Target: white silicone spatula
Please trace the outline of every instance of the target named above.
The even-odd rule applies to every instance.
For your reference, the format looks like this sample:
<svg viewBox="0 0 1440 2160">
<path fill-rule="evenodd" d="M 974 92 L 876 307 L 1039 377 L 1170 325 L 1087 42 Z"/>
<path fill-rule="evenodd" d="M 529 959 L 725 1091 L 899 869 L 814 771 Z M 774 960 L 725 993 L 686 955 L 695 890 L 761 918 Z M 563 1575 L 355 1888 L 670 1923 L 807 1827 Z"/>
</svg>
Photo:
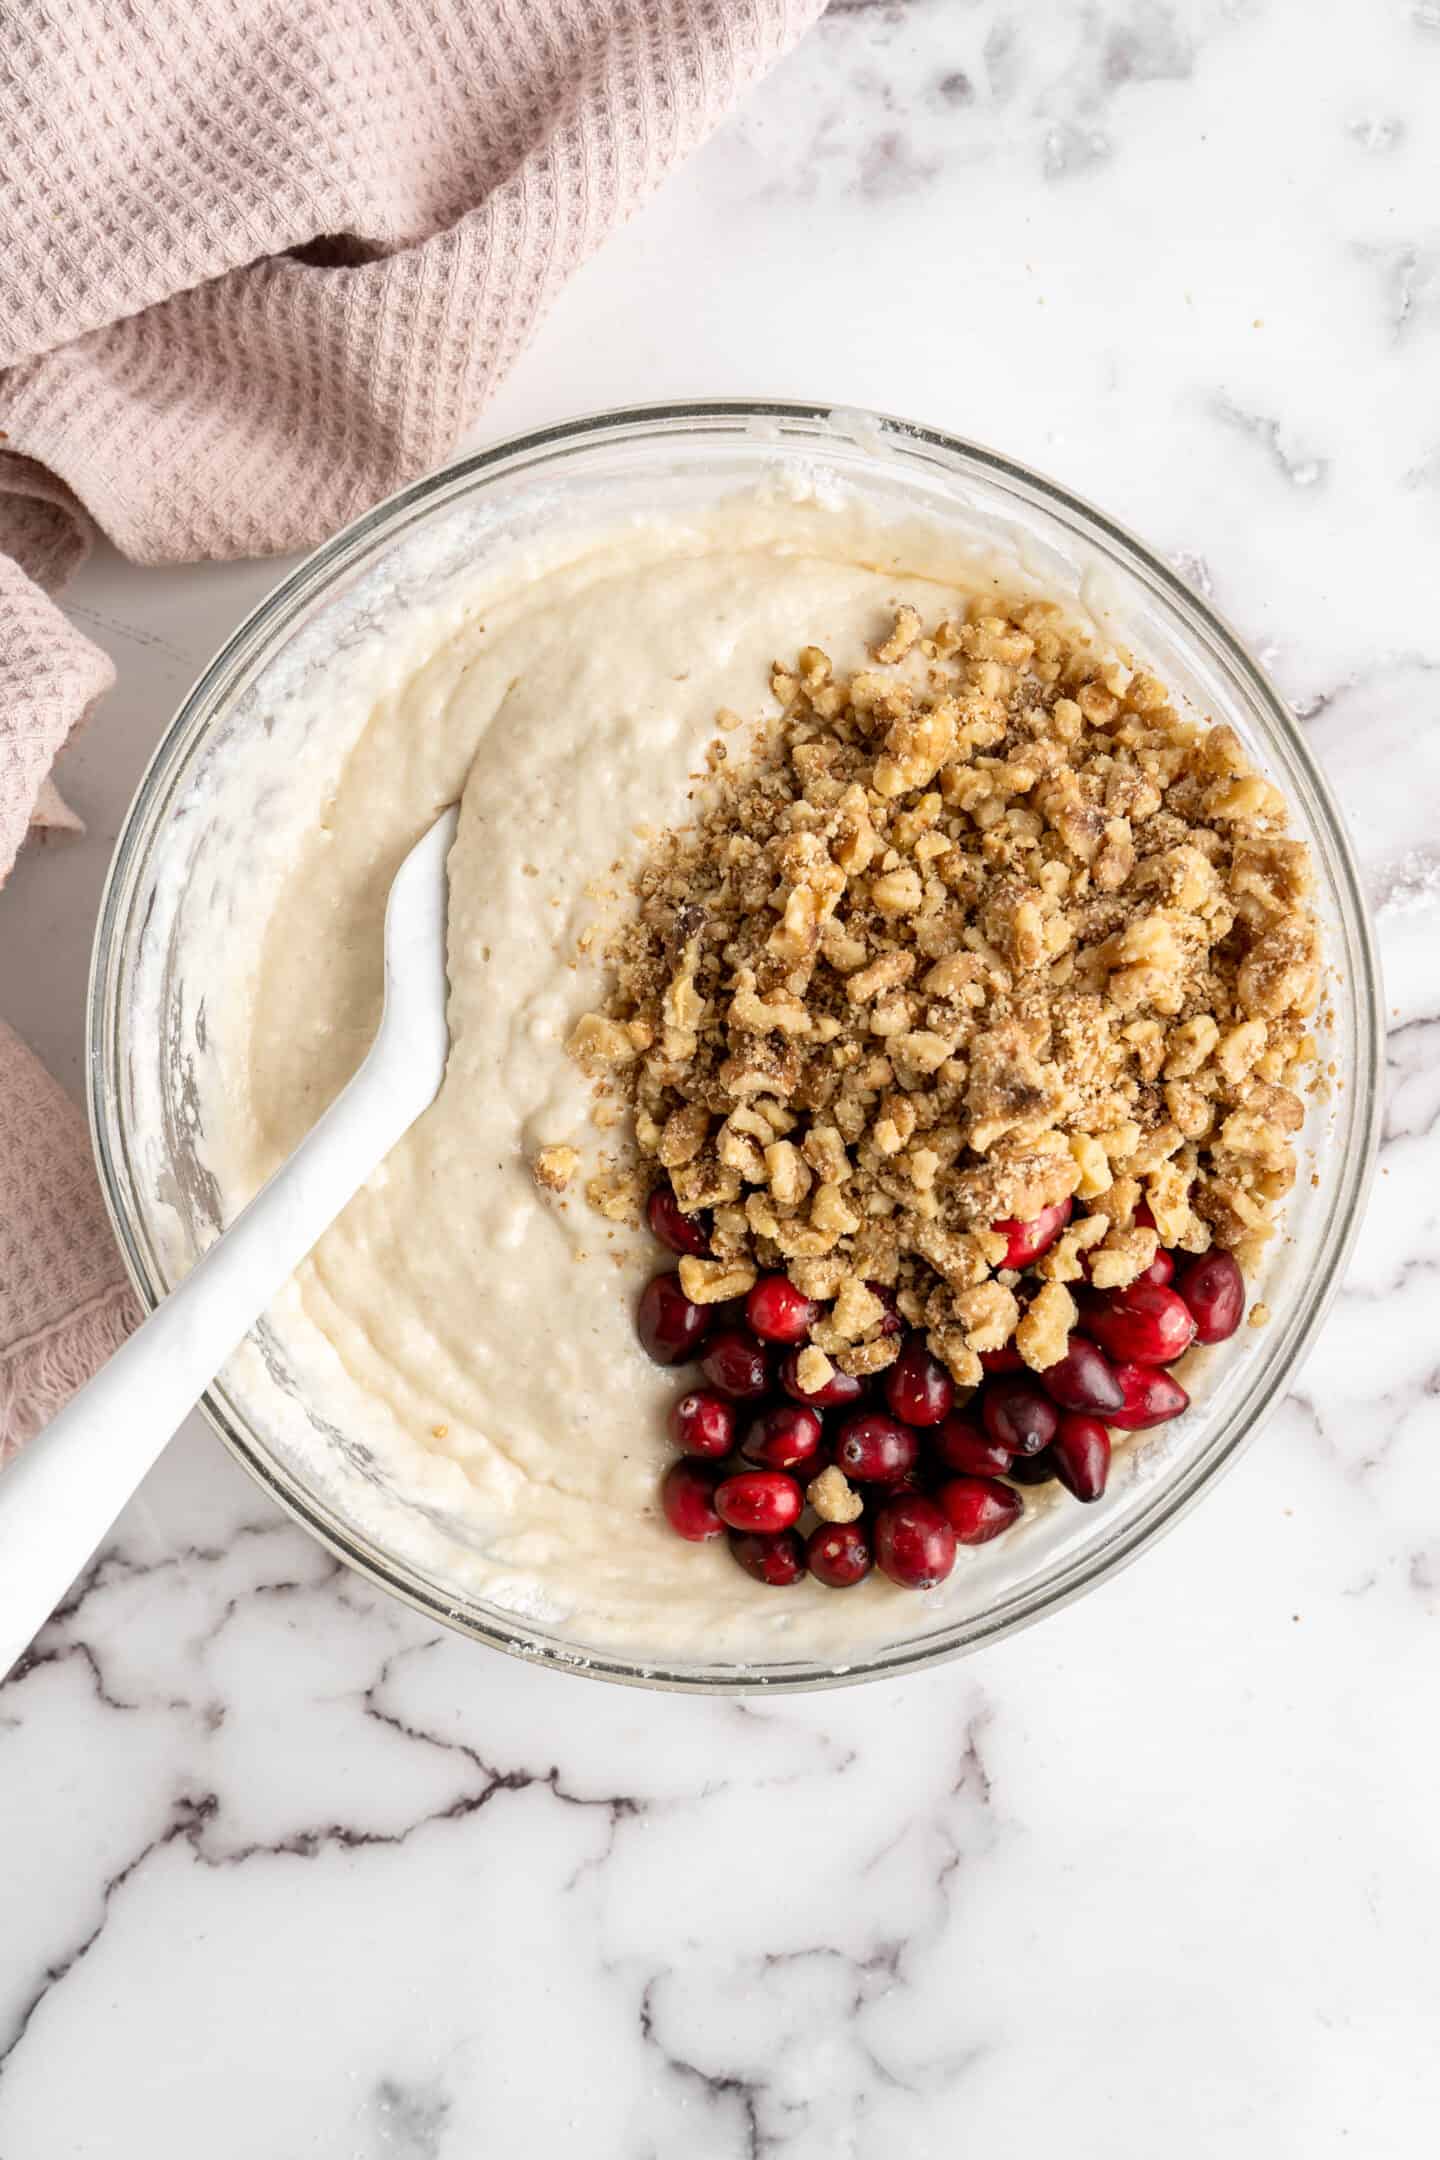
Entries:
<svg viewBox="0 0 1440 2160">
<path fill-rule="evenodd" d="M 289 1159 L 142 1326 L 0 1475 L 0 1678 L 27 1646 L 199 1397 L 307 1252 L 438 1091 L 446 1063 L 446 863 L 459 817 L 451 808 L 409 853 L 391 885 L 385 921 L 383 1017 L 373 1046 L 358 1072 Z"/>
</svg>

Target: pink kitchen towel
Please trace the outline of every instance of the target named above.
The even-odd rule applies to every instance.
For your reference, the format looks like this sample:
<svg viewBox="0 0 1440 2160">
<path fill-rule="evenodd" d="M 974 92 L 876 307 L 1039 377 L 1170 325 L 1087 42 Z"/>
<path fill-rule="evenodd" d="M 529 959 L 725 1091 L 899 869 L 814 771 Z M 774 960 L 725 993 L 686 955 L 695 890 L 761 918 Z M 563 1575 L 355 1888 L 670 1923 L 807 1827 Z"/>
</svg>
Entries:
<svg viewBox="0 0 1440 2160">
<path fill-rule="evenodd" d="M 67 735 L 113 679 L 107 659 L 71 628 L 50 597 L 82 559 L 97 527 L 138 563 L 259 555 L 308 547 L 446 453 L 512 362 L 566 276 L 823 11 L 821 0 L 185 0 L 65 0 L 64 6 L 0 8 L 0 881 L 31 825 L 66 822 L 49 770 Z M 135 1314 L 104 1219 L 81 1120 L 24 1046 L 0 1022 L 0 1457 L 36 1427 L 119 1339 Z"/>
</svg>

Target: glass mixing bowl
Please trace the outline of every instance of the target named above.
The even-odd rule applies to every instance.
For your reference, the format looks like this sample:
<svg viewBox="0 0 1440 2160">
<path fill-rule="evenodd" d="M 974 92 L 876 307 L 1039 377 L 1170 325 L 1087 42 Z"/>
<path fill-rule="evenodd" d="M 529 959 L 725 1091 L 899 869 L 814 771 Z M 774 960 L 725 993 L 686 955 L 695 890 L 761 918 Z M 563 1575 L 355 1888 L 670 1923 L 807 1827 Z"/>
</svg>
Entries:
<svg viewBox="0 0 1440 2160">
<path fill-rule="evenodd" d="M 207 837 L 224 814 L 226 766 L 265 753 L 272 729 L 298 686 L 392 624 L 462 565 L 565 520 L 694 505 L 793 466 L 811 486 L 851 484 L 883 512 L 934 519 L 1011 553 L 1055 590 L 1079 596 L 1200 712 L 1233 725 L 1286 795 L 1314 855 L 1333 978 L 1322 1048 L 1336 1076 L 1328 1102 L 1313 1110 L 1305 1137 L 1321 1176 L 1300 1175 L 1262 1288 L 1272 1322 L 1190 1362 L 1193 1407 L 1183 1419 L 1118 1451 L 1111 1489 L 1098 1505 L 1041 1508 L 1014 1536 L 964 1555 L 940 1611 L 918 1598 L 910 1632 L 844 1662 L 769 1655 L 752 1663 L 666 1655 L 620 1656 L 574 1632 L 547 1631 L 475 1596 L 448 1564 L 433 1512 L 389 1487 L 376 1461 L 303 1396 L 265 1322 L 204 1400 L 210 1422 L 262 1487 L 344 1561 L 430 1616 L 513 1654 L 606 1678 L 670 1688 L 756 1690 L 840 1684 L 921 1667 L 999 1637 L 1096 1585 L 1159 1536 L 1238 1453 L 1277 1401 L 1328 1308 L 1363 1206 L 1376 1143 L 1381 1035 L 1378 972 L 1355 865 L 1329 790 L 1275 690 L 1229 629 L 1160 561 L 1102 514 L 1007 459 L 937 431 L 878 416 L 795 405 L 724 402 L 618 411 L 553 427 L 467 457 L 372 510 L 288 575 L 232 637 L 186 698 L 144 776 L 121 835 L 98 922 L 89 1011 L 90 1112 L 103 1188 L 125 1261 L 143 1301 L 153 1306 L 218 1228 L 194 1069 L 205 1040 L 205 985 L 186 981 L 177 934 L 187 906 L 216 904 L 205 873 Z"/>
</svg>

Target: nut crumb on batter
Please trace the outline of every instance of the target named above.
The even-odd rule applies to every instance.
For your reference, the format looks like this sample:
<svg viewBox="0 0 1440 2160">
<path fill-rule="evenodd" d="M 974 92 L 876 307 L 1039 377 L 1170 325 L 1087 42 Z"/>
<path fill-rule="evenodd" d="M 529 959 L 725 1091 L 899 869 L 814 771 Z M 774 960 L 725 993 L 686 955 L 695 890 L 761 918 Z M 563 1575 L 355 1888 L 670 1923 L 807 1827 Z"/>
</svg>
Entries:
<svg viewBox="0 0 1440 2160">
<path fill-rule="evenodd" d="M 533 1159 L 532 1172 L 536 1183 L 544 1189 L 557 1192 L 565 1190 L 580 1164 L 580 1154 L 574 1147 L 564 1144 L 542 1147 Z"/>
<path fill-rule="evenodd" d="M 887 1288 L 962 1386 L 979 1382 L 979 1353 L 1013 1343 L 1035 1371 L 1056 1361 L 1077 1315 L 1067 1282 L 1123 1287 L 1146 1270 L 1159 1244 L 1197 1255 L 1216 1243 L 1252 1267 L 1293 1182 L 1322 970 L 1308 849 L 1286 831 L 1287 807 L 1232 731 L 1182 715 L 1159 679 L 1107 650 L 1051 602 L 986 600 L 928 627 L 907 603 L 864 667 L 845 678 L 815 645 L 771 671 L 781 715 L 704 783 L 693 824 L 657 836 L 635 880 L 632 912 L 614 939 L 605 1009 L 580 1016 L 568 1047 L 594 1084 L 633 1115 L 631 1152 L 587 1189 L 603 1214 L 634 1221 L 648 1189 L 667 1176 L 682 1210 L 710 1212 L 712 1259 L 681 1261 L 685 1294 L 700 1303 L 740 1296 L 760 1271 L 784 1270 L 807 1296 L 835 1301 L 812 1355 L 853 1374 L 881 1371 L 899 1352 L 870 1284 Z M 1041 1263 L 1042 1286 L 1023 1312 L 993 1228 L 1075 1199 L 1085 1208 Z"/>
</svg>

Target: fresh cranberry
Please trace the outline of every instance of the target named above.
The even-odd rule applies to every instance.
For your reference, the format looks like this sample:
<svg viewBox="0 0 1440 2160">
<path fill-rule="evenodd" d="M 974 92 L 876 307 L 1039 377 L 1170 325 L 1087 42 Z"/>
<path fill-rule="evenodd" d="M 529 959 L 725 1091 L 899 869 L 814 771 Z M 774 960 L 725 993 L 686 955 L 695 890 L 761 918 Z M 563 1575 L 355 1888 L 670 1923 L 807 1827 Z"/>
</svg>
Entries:
<svg viewBox="0 0 1440 2160">
<path fill-rule="evenodd" d="M 1110 1465 L 1111 1445 L 1107 1428 L 1099 1419 L 1078 1413 L 1067 1413 L 1060 1418 L 1057 1434 L 1051 1449 L 1057 1477 L 1077 1499 L 1086 1502 L 1097 1500 L 1105 1490 Z"/>
<path fill-rule="evenodd" d="M 646 1216 L 651 1233 L 673 1253 L 707 1258 L 710 1253 L 709 1237 L 701 1219 L 683 1214 L 670 1186 L 662 1185 L 653 1190 L 647 1203 Z"/>
<path fill-rule="evenodd" d="M 873 1565 L 869 1538 L 860 1522 L 846 1524 L 823 1523 L 811 1533 L 806 1549 L 809 1571 L 822 1583 L 829 1587 L 849 1587 L 863 1579 Z"/>
<path fill-rule="evenodd" d="M 1216 1249 L 1190 1262 L 1181 1273 L 1176 1287 L 1195 1323 L 1196 1340 L 1202 1344 L 1214 1344 L 1230 1338 L 1239 1327 L 1245 1308 L 1245 1282 L 1239 1264 L 1231 1253 Z"/>
<path fill-rule="evenodd" d="M 1133 1222 L 1138 1227 L 1152 1229 L 1156 1228 L 1154 1216 L 1148 1201 L 1142 1198 L 1137 1204 L 1133 1212 Z"/>
<path fill-rule="evenodd" d="M 636 1328 L 643 1348 L 655 1362 L 671 1366 L 691 1359 L 710 1328 L 710 1309 L 692 1303 L 685 1297 L 677 1273 L 665 1272 L 654 1277 L 642 1293 L 637 1310 Z"/>
<path fill-rule="evenodd" d="M 878 1511 L 874 1528 L 875 1558 L 882 1571 L 896 1584 L 906 1588 L 929 1589 L 944 1580 L 953 1569 L 957 1539 L 948 1519 L 934 1501 L 919 1495 L 905 1495 L 886 1500 Z"/>
<path fill-rule="evenodd" d="M 1136 1280 L 1163 1287 L 1169 1287 L 1173 1282 L 1175 1274 L 1175 1264 L 1170 1253 L 1164 1247 L 1157 1247 L 1155 1257 Z"/>
<path fill-rule="evenodd" d="M 943 1484 L 936 1495 L 938 1504 L 948 1520 L 960 1545 L 973 1546 L 986 1543 L 1013 1525 L 1023 1512 L 1023 1500 L 1010 1486 L 985 1477 L 959 1476 Z"/>
<path fill-rule="evenodd" d="M 1146 1430 L 1182 1414 L 1189 1407 L 1189 1396 L 1169 1371 L 1150 1365 L 1126 1363 L 1116 1366 L 1115 1373 L 1122 1390 L 1122 1408 L 1106 1414 L 1106 1423 L 1125 1431 Z"/>
<path fill-rule="evenodd" d="M 893 1290 L 877 1281 L 866 1279 L 866 1287 L 885 1309 L 885 1316 L 879 1327 L 881 1337 L 888 1337 L 902 1331 L 904 1322 L 899 1310 L 896 1296 Z"/>
<path fill-rule="evenodd" d="M 1007 1248 L 1000 1265 L 1009 1269 L 1023 1269 L 1041 1256 L 1054 1242 L 1073 1213 L 1073 1201 L 1068 1198 L 1044 1209 L 1032 1220 L 1003 1219 L 992 1224 L 990 1228 L 1007 1239 Z"/>
<path fill-rule="evenodd" d="M 798 1466 L 807 1479 L 815 1474 L 810 1467 L 818 1449 L 821 1435 L 821 1418 L 812 1408 L 787 1404 L 764 1409 L 752 1422 L 741 1444 L 741 1453 L 749 1460 L 768 1469 L 789 1470 Z"/>
<path fill-rule="evenodd" d="M 1033 1378 L 1017 1376 L 1002 1376 L 988 1383 L 980 1403 L 985 1431 L 994 1442 L 1020 1455 L 1035 1455 L 1053 1439 L 1057 1423 L 1057 1410 Z"/>
<path fill-rule="evenodd" d="M 715 1507 L 716 1473 L 695 1462 L 683 1459 L 673 1464 L 666 1474 L 661 1487 L 662 1508 L 670 1527 L 681 1537 L 694 1542 L 708 1541 L 722 1534 L 723 1525 Z"/>
<path fill-rule="evenodd" d="M 1019 1351 L 1012 1342 L 998 1349 L 979 1353 L 980 1363 L 984 1372 L 989 1375 L 1019 1372 L 1024 1369 L 1024 1361 Z"/>
<path fill-rule="evenodd" d="M 1047 1368 L 1040 1376 L 1041 1384 L 1051 1399 L 1063 1410 L 1105 1416 L 1122 1405 L 1123 1397 L 1111 1365 L 1101 1350 L 1083 1335 L 1072 1333 L 1064 1357 Z"/>
<path fill-rule="evenodd" d="M 721 1395 L 706 1389 L 686 1393 L 673 1405 L 669 1414 L 669 1431 L 675 1446 L 685 1455 L 696 1458 L 718 1459 L 728 1454 L 734 1445 L 736 1414 L 733 1404 Z"/>
<path fill-rule="evenodd" d="M 933 1481 L 926 1473 L 926 1466 L 918 1460 L 905 1469 L 870 1482 L 867 1496 L 877 1503 L 888 1497 L 908 1493 L 929 1493 Z"/>
<path fill-rule="evenodd" d="M 1089 1316 L 1088 1330 L 1115 1361 L 1153 1365 L 1170 1364 L 1189 1348 L 1196 1334 L 1195 1323 L 1183 1299 L 1171 1288 L 1137 1281 L 1107 1294 L 1099 1309 Z"/>
<path fill-rule="evenodd" d="M 772 1587 L 788 1586 L 802 1579 L 806 1569 L 806 1554 L 801 1539 L 795 1531 L 787 1529 L 771 1535 L 749 1532 L 732 1534 L 729 1543 L 734 1558 L 755 1580 Z"/>
<path fill-rule="evenodd" d="M 958 1414 L 949 1416 L 931 1436 L 932 1451 L 946 1469 L 959 1475 L 984 1478 L 1005 1474 L 1014 1450 L 991 1439 L 976 1425 Z"/>
<path fill-rule="evenodd" d="M 724 1480 L 716 1487 L 714 1504 L 721 1521 L 733 1530 L 771 1534 L 790 1528 L 799 1517 L 804 1504 L 801 1489 L 792 1477 L 773 1470 L 756 1470 L 740 1473 Z"/>
<path fill-rule="evenodd" d="M 735 1400 L 754 1400 L 766 1394 L 769 1388 L 769 1364 L 764 1347 L 748 1331 L 738 1328 L 723 1329 L 709 1338 L 700 1362 L 702 1371 L 713 1387 Z"/>
<path fill-rule="evenodd" d="M 819 1307 L 801 1292 L 783 1275 L 762 1276 L 750 1290 L 746 1303 L 746 1318 L 753 1333 L 766 1341 L 787 1344 L 799 1344 L 805 1341 L 818 1315 Z"/>
<path fill-rule="evenodd" d="M 851 1407 L 859 1402 L 865 1394 L 865 1386 L 862 1380 L 835 1367 L 830 1378 L 821 1389 L 808 1394 L 799 1384 L 797 1367 L 800 1353 L 792 1350 L 782 1359 L 779 1369 L 780 1384 L 792 1400 L 818 1409 Z"/>
<path fill-rule="evenodd" d="M 929 1350 L 919 1336 L 912 1336 L 884 1375 L 884 1394 L 890 1409 L 897 1418 L 912 1426 L 927 1427 L 939 1424 L 950 1413 L 954 1398 L 954 1385 L 946 1368 Z"/>
<path fill-rule="evenodd" d="M 917 1460 L 919 1444 L 914 1431 L 882 1412 L 862 1412 L 849 1417 L 839 1428 L 835 1443 L 836 1462 L 849 1480 L 880 1482 L 896 1478 L 911 1470 Z"/>
<path fill-rule="evenodd" d="M 1006 1479 L 1027 1486 L 1043 1484 L 1052 1480 L 1058 1475 L 1054 1447 L 1050 1446 L 1029 1457 L 1016 1457 L 1005 1473 Z"/>
</svg>

